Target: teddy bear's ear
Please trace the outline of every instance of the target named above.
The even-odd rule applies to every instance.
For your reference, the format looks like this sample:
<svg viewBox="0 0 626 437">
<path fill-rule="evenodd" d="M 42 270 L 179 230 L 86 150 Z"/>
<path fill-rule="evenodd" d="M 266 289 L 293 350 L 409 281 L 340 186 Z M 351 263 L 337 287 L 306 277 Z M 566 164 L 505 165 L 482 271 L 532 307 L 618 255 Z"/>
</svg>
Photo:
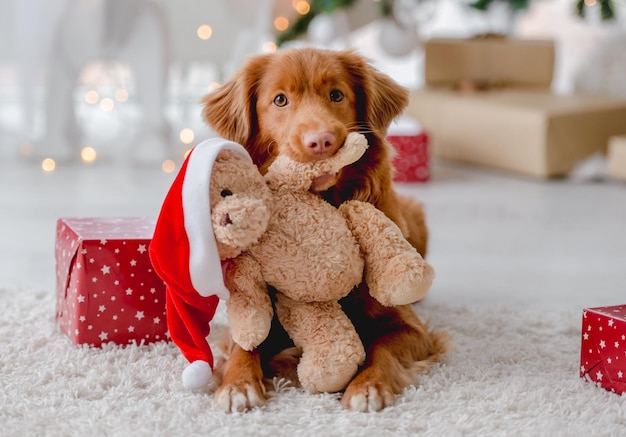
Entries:
<svg viewBox="0 0 626 437">
<path fill-rule="evenodd" d="M 267 55 L 259 55 L 249 59 L 247 63 L 240 69 L 223 85 L 205 96 L 202 101 L 204 107 L 202 113 L 203 119 L 222 137 L 245 146 L 257 129 L 256 122 L 256 98 L 257 85 L 265 69 L 267 62 Z"/>
<path fill-rule="evenodd" d="M 408 103 L 408 90 L 398 84 L 388 76 L 376 70 L 365 58 L 353 51 L 342 51 L 337 54 L 344 66 L 351 76 L 356 96 L 357 118 L 359 122 L 365 123 L 373 130 L 384 136 L 389 125 L 404 109 Z"/>
</svg>

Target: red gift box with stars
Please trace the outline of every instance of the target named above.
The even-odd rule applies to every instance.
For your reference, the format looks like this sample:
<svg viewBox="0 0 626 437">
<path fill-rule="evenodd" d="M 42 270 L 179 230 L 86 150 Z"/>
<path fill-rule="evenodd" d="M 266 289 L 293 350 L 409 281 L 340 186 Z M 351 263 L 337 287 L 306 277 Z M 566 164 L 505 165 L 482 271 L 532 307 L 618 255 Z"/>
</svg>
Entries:
<svg viewBox="0 0 626 437">
<path fill-rule="evenodd" d="M 393 161 L 393 165 L 395 170 L 394 177 L 394 181 L 399 182 L 424 182 L 428 181 L 430 177 L 429 154 L 428 148 L 429 142 L 429 138 L 427 134 L 416 121 L 408 117 L 401 117 L 396 124 L 392 125 L 389 129 L 387 139 L 395 150 L 395 155 Z"/>
<path fill-rule="evenodd" d="M 144 218 L 60 218 L 57 223 L 55 254 L 56 262 L 57 300 L 56 319 L 62 331 L 66 333 L 74 343 L 99 347 L 104 343 L 113 342 L 120 345 L 168 340 L 165 310 L 165 285 L 152 268 L 148 251 L 156 220 Z"/>
<path fill-rule="evenodd" d="M 603 388 L 620 394 L 626 392 L 626 305 L 616 306 L 591 308 L 583 310 L 580 376 L 595 383 Z"/>
</svg>

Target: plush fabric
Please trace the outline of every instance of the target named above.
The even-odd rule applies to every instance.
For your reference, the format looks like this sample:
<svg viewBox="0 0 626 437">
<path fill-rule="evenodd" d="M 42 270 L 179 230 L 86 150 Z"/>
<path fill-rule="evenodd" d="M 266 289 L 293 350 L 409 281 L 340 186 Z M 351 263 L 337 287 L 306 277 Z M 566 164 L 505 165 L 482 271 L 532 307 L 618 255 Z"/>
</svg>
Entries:
<svg viewBox="0 0 626 437">
<path fill-rule="evenodd" d="M 449 330 L 453 338 L 453 347 L 446 364 L 434 367 L 429 375 L 422 376 L 420 387 L 410 387 L 398 396 L 396 404 L 378 413 L 352 413 L 341 408 L 338 394 L 311 394 L 276 380 L 270 387 L 270 399 L 265 406 L 243 414 L 225 414 L 214 405 L 210 390 L 195 392 L 187 390 L 181 384 L 180 373 L 187 363 L 173 342 L 125 347 L 108 345 L 100 350 L 74 346 L 56 326 L 54 320 L 55 290 L 0 289 L 3 310 L 0 326 L 0 418 L 3 436 L 69 435 L 154 436 L 186 435 L 237 436 L 241 435 L 270 436 L 370 436 L 450 436 L 473 435 L 496 436 L 569 436 L 576 435 L 621 436 L 626 425 L 626 399 L 584 382 L 578 377 L 581 315 L 577 310 L 523 310 L 511 308 L 431 304 L 428 297 L 415 307 L 420 315 L 433 321 L 433 328 Z M 225 312 L 220 305 L 215 318 L 213 332 L 219 334 L 225 323 Z"/>
</svg>

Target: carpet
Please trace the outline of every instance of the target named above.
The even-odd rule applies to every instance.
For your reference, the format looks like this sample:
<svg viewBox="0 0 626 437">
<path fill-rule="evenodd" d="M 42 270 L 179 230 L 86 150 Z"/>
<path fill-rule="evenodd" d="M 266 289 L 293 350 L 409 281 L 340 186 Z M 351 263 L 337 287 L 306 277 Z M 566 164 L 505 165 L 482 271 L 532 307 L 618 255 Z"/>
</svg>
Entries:
<svg viewBox="0 0 626 437">
<path fill-rule="evenodd" d="M 407 388 L 397 399 L 396 405 L 378 413 L 355 413 L 341 409 L 338 394 L 310 395 L 281 381 L 275 381 L 270 401 L 264 407 L 240 414 L 225 414 L 213 407 L 211 393 L 185 391 L 180 382 L 180 374 L 186 363 L 174 345 L 167 343 L 125 347 L 108 345 L 99 350 L 74 346 L 55 326 L 54 292 L 2 289 L 0 295 L 4 308 L 0 324 L 0 436 L 195 436 L 241 436 L 415 436 L 611 436 L 626 435 L 626 397 L 607 392 L 578 378 L 581 314 L 573 311 L 522 311 L 498 307 L 459 307 L 424 301 L 415 310 L 435 328 L 448 330 L 453 335 L 453 349 L 446 362 L 422 377 L 420 386 Z M 214 322 L 224 324 L 222 310 Z"/>
</svg>

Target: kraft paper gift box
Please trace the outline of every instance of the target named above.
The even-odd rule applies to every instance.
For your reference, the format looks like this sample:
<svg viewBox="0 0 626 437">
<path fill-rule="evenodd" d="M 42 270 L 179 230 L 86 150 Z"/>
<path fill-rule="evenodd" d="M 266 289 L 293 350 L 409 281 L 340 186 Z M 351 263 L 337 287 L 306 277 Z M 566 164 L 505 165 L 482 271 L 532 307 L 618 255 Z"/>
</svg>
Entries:
<svg viewBox="0 0 626 437">
<path fill-rule="evenodd" d="M 616 136 L 611 138 L 609 142 L 608 155 L 608 172 L 611 177 L 626 181 L 626 135 L 622 136 Z"/>
<path fill-rule="evenodd" d="M 425 182 L 429 180 L 430 176 L 429 156 L 428 147 L 429 138 L 427 134 L 415 120 L 407 116 L 403 116 L 389 128 L 388 132 L 387 139 L 395 150 L 395 155 L 393 160 L 394 172 L 394 176 L 393 180 L 397 182 Z"/>
<path fill-rule="evenodd" d="M 467 80 L 475 81 L 481 85 L 549 89 L 553 77 L 555 54 L 554 42 L 549 40 L 527 40 L 496 37 L 490 38 L 456 39 L 452 38 L 433 38 L 425 43 L 424 48 L 425 83 L 427 87 L 454 87 Z"/>
<path fill-rule="evenodd" d="M 620 394 L 626 392 L 626 305 L 617 306 L 590 308 L 583 310 L 582 329 L 580 376 L 595 383 L 601 387 Z"/>
<path fill-rule="evenodd" d="M 122 345 L 132 343 L 146 343 L 168 339 L 165 309 L 165 285 L 154 271 L 149 259 L 148 249 L 155 225 L 155 220 L 146 218 L 60 218 L 57 223 L 55 254 L 56 260 L 57 302 L 56 320 L 61 329 L 74 343 L 98 346 L 110 342 Z"/>
<path fill-rule="evenodd" d="M 426 88 L 412 93 L 408 112 L 419 121 L 430 134 L 432 155 L 438 157 L 510 171 L 528 176 L 543 178 L 565 176 L 581 161 L 597 152 L 606 153 L 608 140 L 612 136 L 626 133 L 626 100 L 608 97 L 577 95 L 554 95 L 550 90 L 554 60 L 554 43 L 547 41 L 536 41 L 475 39 L 471 40 L 430 40 L 425 47 L 425 70 Z M 473 90 L 464 85 L 467 81 L 476 85 Z"/>
<path fill-rule="evenodd" d="M 554 95 L 547 91 L 525 91 L 514 89 L 502 89 L 490 91 L 465 94 L 449 90 L 422 90 L 412 93 L 409 112 L 423 124 L 430 134 L 434 156 L 510 171 L 529 176 L 543 178 L 565 176 L 581 161 L 597 152 L 606 153 L 609 137 L 626 132 L 626 101 L 607 97 L 575 95 Z"/>
</svg>

